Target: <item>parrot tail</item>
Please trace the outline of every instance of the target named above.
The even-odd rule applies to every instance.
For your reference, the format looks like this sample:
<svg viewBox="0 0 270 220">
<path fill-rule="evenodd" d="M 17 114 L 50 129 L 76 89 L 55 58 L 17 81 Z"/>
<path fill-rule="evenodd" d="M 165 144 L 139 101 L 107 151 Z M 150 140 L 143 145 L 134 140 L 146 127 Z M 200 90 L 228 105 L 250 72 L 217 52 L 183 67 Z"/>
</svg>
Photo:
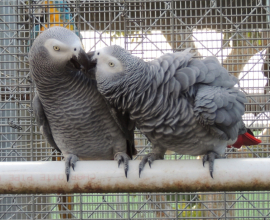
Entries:
<svg viewBox="0 0 270 220">
<path fill-rule="evenodd" d="M 233 144 L 231 145 L 236 148 L 241 148 L 242 145 L 248 146 L 252 145 L 256 145 L 262 142 L 261 141 L 261 140 L 254 137 L 254 135 L 250 129 L 247 129 L 247 132 L 241 135 L 239 135 L 237 141 Z M 230 144 L 229 146 L 226 147 L 231 148 Z"/>
</svg>

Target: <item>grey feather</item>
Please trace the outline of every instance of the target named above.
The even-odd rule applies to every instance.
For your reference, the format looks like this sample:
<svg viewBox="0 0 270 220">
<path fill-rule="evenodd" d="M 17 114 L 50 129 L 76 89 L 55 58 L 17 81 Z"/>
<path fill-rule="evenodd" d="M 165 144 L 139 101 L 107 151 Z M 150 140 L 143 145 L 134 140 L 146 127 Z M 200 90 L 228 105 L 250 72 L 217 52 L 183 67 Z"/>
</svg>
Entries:
<svg viewBox="0 0 270 220">
<path fill-rule="evenodd" d="M 150 62 L 146 62 L 132 55 L 122 48 L 118 46 L 111 46 L 98 51 L 99 55 L 93 55 L 97 61 L 96 72 L 96 77 L 98 85 L 98 89 L 105 98 L 109 101 L 111 105 L 124 111 L 129 113 L 131 118 L 139 129 L 146 135 L 153 144 L 154 148 L 153 152 L 165 152 L 160 149 L 168 149 L 183 154 L 197 155 L 205 154 L 209 151 L 213 151 L 219 154 L 224 153 L 227 145 L 227 141 L 236 138 L 243 124 L 241 116 L 244 114 L 244 109 L 245 95 L 233 86 L 239 81 L 222 67 L 215 57 L 211 57 L 201 60 L 192 58 L 192 54 L 188 50 L 171 54 L 166 54 Z M 111 73 L 102 71 L 102 68 L 107 64 L 102 61 L 111 57 L 116 58 L 122 68 L 121 71 Z M 121 97 L 124 102 L 120 103 L 112 97 Z M 127 87 L 127 84 L 134 84 L 134 88 Z M 127 94 L 132 94 L 132 98 Z"/>
<path fill-rule="evenodd" d="M 49 123 L 46 116 L 42 105 L 37 94 L 36 94 L 33 100 L 32 104 L 33 108 L 33 112 L 38 126 L 40 128 L 43 135 L 47 140 L 50 145 L 58 151 L 61 152 L 61 151 L 56 144 L 52 135 Z"/>
<path fill-rule="evenodd" d="M 37 87 L 38 95 L 33 101 L 34 107 L 39 101 L 44 111 L 40 111 L 36 106 L 35 115 L 39 126 L 47 122 L 46 130 L 49 135 L 43 134 L 50 144 L 54 147 L 60 149 L 65 158 L 70 158 L 69 155 L 76 155 L 79 159 L 86 160 L 107 160 L 114 159 L 115 153 L 128 153 L 130 157 L 135 153 L 133 132 L 134 126 L 127 115 L 124 115 L 113 108 L 108 106 L 103 98 L 98 91 L 96 82 L 93 78 L 93 71 L 85 71 L 86 77 L 78 67 L 81 65 L 91 66 L 85 53 L 81 47 L 80 40 L 74 33 L 67 29 L 59 27 L 53 27 L 43 32 L 34 42 L 29 54 L 30 71 Z M 54 48 L 58 46 L 59 50 Z"/>
</svg>

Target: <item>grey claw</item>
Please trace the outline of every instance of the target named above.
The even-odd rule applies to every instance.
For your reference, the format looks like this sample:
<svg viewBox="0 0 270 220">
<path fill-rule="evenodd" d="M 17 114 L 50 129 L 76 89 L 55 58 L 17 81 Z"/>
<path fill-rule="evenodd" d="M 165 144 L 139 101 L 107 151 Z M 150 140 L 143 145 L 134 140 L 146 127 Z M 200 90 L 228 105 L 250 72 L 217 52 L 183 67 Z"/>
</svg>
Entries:
<svg viewBox="0 0 270 220">
<path fill-rule="evenodd" d="M 141 172 L 145 166 L 145 164 L 147 164 L 148 162 L 150 169 L 151 167 L 153 162 L 156 160 L 157 156 L 155 154 L 151 153 L 150 153 L 146 155 L 145 155 L 141 161 L 139 165 L 139 179 L 140 177 Z"/>
<path fill-rule="evenodd" d="M 142 168 L 139 168 L 139 179 L 141 174 Z"/>
<path fill-rule="evenodd" d="M 75 171 L 75 167 L 77 160 L 78 162 L 78 158 L 77 156 L 72 154 L 68 154 L 65 158 L 65 171 L 67 179 L 67 183 L 69 181 L 70 171 L 71 170 L 70 167 L 72 167 L 73 171 Z"/>
<path fill-rule="evenodd" d="M 207 160 L 207 155 L 204 155 L 203 158 L 202 163 L 203 161 L 203 167 L 205 167 L 205 163 Z"/>
<path fill-rule="evenodd" d="M 130 159 L 128 155 L 124 153 L 118 152 L 120 153 L 116 153 L 114 157 L 114 159 L 117 161 L 118 165 L 118 169 L 120 166 L 122 162 L 124 165 L 124 170 L 126 178 L 127 178 L 128 167 L 128 163 Z"/>
<path fill-rule="evenodd" d="M 151 167 L 152 162 L 149 160 L 148 161 L 150 169 Z"/>
<path fill-rule="evenodd" d="M 124 169 L 126 178 L 127 178 L 127 174 L 129 167 L 128 166 L 128 162 L 126 161 L 124 161 Z"/>
<path fill-rule="evenodd" d="M 119 159 L 118 162 L 118 169 L 121 163 L 121 159 Z"/>
<path fill-rule="evenodd" d="M 214 164 L 215 159 L 219 158 L 223 158 L 215 152 L 211 151 L 208 151 L 210 152 L 206 152 L 208 153 L 204 155 L 203 160 L 203 167 L 206 161 L 210 162 L 209 163 L 209 170 L 211 178 L 213 178 Z"/>
</svg>

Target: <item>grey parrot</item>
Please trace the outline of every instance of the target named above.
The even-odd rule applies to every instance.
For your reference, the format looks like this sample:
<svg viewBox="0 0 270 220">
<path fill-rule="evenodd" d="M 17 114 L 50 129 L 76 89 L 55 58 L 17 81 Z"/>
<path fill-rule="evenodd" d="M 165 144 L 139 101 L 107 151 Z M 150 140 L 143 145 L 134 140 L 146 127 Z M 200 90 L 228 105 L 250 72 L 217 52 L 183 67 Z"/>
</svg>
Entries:
<svg viewBox="0 0 270 220">
<path fill-rule="evenodd" d="M 96 81 L 92 79 L 91 64 L 88 59 L 89 54 L 87 55 L 82 48 L 80 40 L 75 34 L 66 28 L 58 27 L 52 27 L 40 34 L 35 40 L 29 53 L 30 73 L 36 85 L 37 90 L 37 94 L 33 100 L 33 109 L 36 120 L 40 130 L 51 146 L 62 153 L 65 159 L 65 171 L 68 182 L 70 173 L 70 166 L 74 169 L 77 160 L 107 160 L 116 159 L 118 162 L 118 166 L 123 162 L 125 174 L 127 177 L 128 165 L 128 161 L 136 152 L 134 145 L 134 123 L 130 121 L 129 117 L 110 106 L 100 94 L 97 89 L 97 85 Z"/>
<path fill-rule="evenodd" d="M 203 155 L 203 166 L 208 160 L 210 174 L 213 179 L 214 160 L 224 154 L 227 146 L 235 143 L 239 135 L 246 133 L 246 128 L 241 117 L 244 113 L 246 98 L 244 93 L 233 86 L 239 81 L 222 67 L 215 57 L 208 57 L 202 60 L 194 59 L 190 49 L 180 52 L 164 55 L 154 60 L 147 62 L 132 55 L 124 49 L 115 45 L 95 51 L 89 58 L 95 66 L 94 70 L 96 77 L 98 89 L 110 104 L 123 113 L 128 113 L 131 119 L 140 130 L 151 142 L 153 146 L 152 152 L 144 156 L 139 166 L 139 175 L 147 162 L 151 165 L 155 159 L 163 159 L 167 149 L 184 155 Z"/>
</svg>

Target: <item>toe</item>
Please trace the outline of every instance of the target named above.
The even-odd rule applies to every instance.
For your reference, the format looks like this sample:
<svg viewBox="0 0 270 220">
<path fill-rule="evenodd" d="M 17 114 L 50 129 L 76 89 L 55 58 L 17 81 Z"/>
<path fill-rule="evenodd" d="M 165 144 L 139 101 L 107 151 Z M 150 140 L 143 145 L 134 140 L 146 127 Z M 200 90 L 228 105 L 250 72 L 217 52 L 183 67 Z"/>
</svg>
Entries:
<svg viewBox="0 0 270 220">
<path fill-rule="evenodd" d="M 70 160 L 67 158 L 65 161 L 65 172 L 67 179 L 67 183 L 69 181 L 70 167 Z"/>
<path fill-rule="evenodd" d="M 215 152 L 212 151 L 208 152 L 205 156 L 204 154 L 203 161 L 203 167 L 206 161 L 210 162 L 209 163 L 209 172 L 211 177 L 213 178 L 214 164 L 215 159 L 217 158 L 221 158 L 222 157 Z"/>
<path fill-rule="evenodd" d="M 148 160 L 148 157 L 145 156 L 141 161 L 139 165 L 139 179 L 141 174 L 141 173 L 144 167 Z"/>
<path fill-rule="evenodd" d="M 210 171 L 210 175 L 212 178 L 213 180 L 213 171 Z"/>
<path fill-rule="evenodd" d="M 154 154 L 150 154 L 150 156 L 148 158 L 149 167 L 151 168 L 151 166 L 155 159 L 155 155 Z"/>
<path fill-rule="evenodd" d="M 73 162 L 71 165 L 73 169 L 73 171 L 75 171 L 74 166 L 75 168 L 75 164 Z"/>
<path fill-rule="evenodd" d="M 127 177 L 128 168 L 126 168 L 125 170 L 124 168 L 126 179 Z"/>
<path fill-rule="evenodd" d="M 141 173 L 143 169 L 142 167 L 139 167 L 139 179 L 141 174 Z"/>
<path fill-rule="evenodd" d="M 145 155 L 141 161 L 139 165 L 139 179 L 141 174 L 141 173 L 143 169 L 144 168 L 146 163 L 148 162 L 150 169 L 152 164 L 156 158 L 156 155 L 154 153 L 150 153 L 146 155 Z"/>
<path fill-rule="evenodd" d="M 208 159 L 208 155 L 204 155 L 203 158 L 202 163 L 203 161 L 203 168 L 205 164 L 205 163 Z"/>
<path fill-rule="evenodd" d="M 121 152 L 117 153 L 116 153 L 114 157 L 116 161 L 117 159 L 118 163 L 118 168 L 122 162 L 124 165 L 124 169 L 125 175 L 127 178 L 128 167 L 128 163 L 130 159 L 130 158 L 126 153 Z"/>
<path fill-rule="evenodd" d="M 70 171 L 70 165 L 73 169 L 73 170 L 75 169 L 75 165 L 78 160 L 78 157 L 75 155 L 70 154 L 66 156 L 65 159 L 65 173 L 67 178 L 67 182 L 69 181 Z"/>
<path fill-rule="evenodd" d="M 78 157 L 76 155 L 72 155 L 70 161 L 71 165 L 73 169 L 74 170 L 76 162 L 78 161 Z"/>
<path fill-rule="evenodd" d="M 124 168 L 126 179 L 127 177 L 127 173 L 129 168 L 128 164 L 129 160 L 125 159 L 124 162 Z"/>
</svg>

